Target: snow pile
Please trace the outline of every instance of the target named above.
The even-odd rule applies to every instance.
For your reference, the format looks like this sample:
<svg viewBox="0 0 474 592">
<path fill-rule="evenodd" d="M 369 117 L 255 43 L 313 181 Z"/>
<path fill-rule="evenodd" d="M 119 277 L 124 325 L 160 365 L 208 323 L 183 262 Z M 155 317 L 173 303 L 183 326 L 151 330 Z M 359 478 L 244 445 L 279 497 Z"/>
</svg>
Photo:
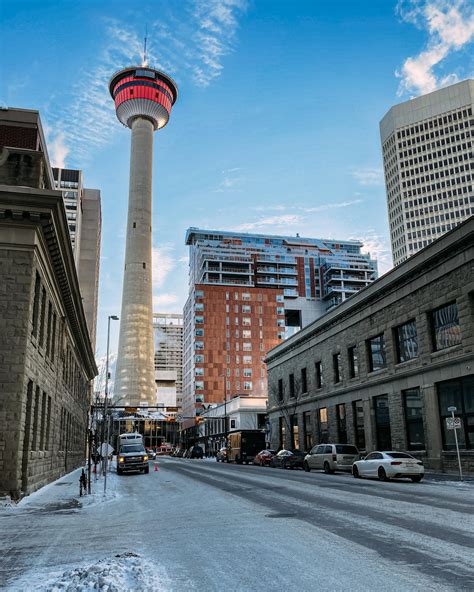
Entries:
<svg viewBox="0 0 474 592">
<path fill-rule="evenodd" d="M 85 565 L 68 570 L 44 583 L 33 586 L 38 592 L 123 592 L 152 591 L 161 592 L 170 589 L 170 581 L 164 572 L 148 560 L 135 553 L 130 552 L 115 556 L 113 559 L 104 559 L 92 564 Z M 23 588 L 15 587 L 15 590 L 32 590 L 31 581 L 27 587 Z"/>
</svg>

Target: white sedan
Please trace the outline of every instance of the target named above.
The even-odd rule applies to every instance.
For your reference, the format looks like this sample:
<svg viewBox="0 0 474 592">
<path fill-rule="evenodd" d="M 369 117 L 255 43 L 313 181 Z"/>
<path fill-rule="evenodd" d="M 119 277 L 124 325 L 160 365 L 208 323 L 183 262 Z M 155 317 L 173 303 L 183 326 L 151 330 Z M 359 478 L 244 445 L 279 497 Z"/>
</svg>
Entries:
<svg viewBox="0 0 474 592">
<path fill-rule="evenodd" d="M 420 482 L 424 475 L 424 468 L 423 463 L 406 452 L 394 451 L 388 451 L 380 452 L 376 451 L 370 453 L 362 460 L 354 462 L 352 468 L 352 473 L 355 478 L 368 477 L 378 477 L 381 481 L 386 481 L 391 478 L 409 478 L 414 482 Z"/>
</svg>

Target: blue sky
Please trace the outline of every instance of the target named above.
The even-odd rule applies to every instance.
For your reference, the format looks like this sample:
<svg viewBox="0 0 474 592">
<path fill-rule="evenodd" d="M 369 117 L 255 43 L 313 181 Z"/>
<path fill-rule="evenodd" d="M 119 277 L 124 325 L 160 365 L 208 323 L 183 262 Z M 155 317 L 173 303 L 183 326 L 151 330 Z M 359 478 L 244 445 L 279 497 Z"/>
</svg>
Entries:
<svg viewBox="0 0 474 592">
<path fill-rule="evenodd" d="M 473 75 L 474 11 L 472 1 L 310 0 L 190 0 L 94 1 L 2 0 L 0 35 L 1 73 L 0 104 L 39 110 L 46 129 L 50 155 L 54 164 L 83 169 L 86 186 L 101 189 L 103 222 L 97 354 L 104 355 L 107 314 L 120 314 L 121 292 L 128 191 L 130 133 L 117 122 L 107 88 L 108 78 L 120 67 L 140 63 L 144 32 L 148 26 L 149 63 L 166 71 L 178 82 L 180 94 L 167 127 L 155 135 L 153 198 L 154 284 L 155 311 L 180 311 L 187 295 L 187 250 L 183 239 L 188 226 L 362 240 L 379 262 L 379 272 L 388 271 L 391 260 L 378 123 L 391 105 Z M 112 334 L 112 351 L 117 347 L 118 325 Z"/>
</svg>

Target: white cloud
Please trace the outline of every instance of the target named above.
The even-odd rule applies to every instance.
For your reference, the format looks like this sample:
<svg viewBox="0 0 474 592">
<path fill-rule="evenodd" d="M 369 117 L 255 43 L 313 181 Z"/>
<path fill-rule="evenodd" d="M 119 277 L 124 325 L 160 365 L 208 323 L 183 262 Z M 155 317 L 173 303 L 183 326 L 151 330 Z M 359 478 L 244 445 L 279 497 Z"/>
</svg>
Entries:
<svg viewBox="0 0 474 592">
<path fill-rule="evenodd" d="M 363 202 L 365 200 L 359 199 L 349 201 L 334 203 L 322 204 L 322 205 L 309 208 L 298 208 L 307 213 L 317 212 L 329 210 L 334 209 L 338 209 L 352 206 Z"/>
<path fill-rule="evenodd" d="M 169 274 L 175 266 L 175 259 L 173 255 L 174 249 L 174 245 L 165 244 L 153 248 L 152 258 L 153 268 L 153 286 L 154 290 L 161 288 L 165 282 Z"/>
<path fill-rule="evenodd" d="M 223 57 L 233 51 L 233 46 L 238 26 L 238 16 L 246 9 L 246 0 L 195 0 L 193 13 L 198 29 L 194 36 L 197 54 L 199 61 L 193 67 L 194 80 L 200 86 L 206 87 L 216 78 L 220 75 L 223 69 Z"/>
<path fill-rule="evenodd" d="M 376 167 L 364 167 L 366 168 L 356 169 L 352 170 L 351 173 L 353 177 L 360 185 L 369 186 L 378 186 L 383 185 L 384 181 L 383 169 Z"/>
<path fill-rule="evenodd" d="M 66 159 L 70 151 L 67 145 L 66 147 L 64 134 L 61 130 L 55 133 L 50 129 L 52 128 L 45 127 L 45 133 L 47 136 L 47 143 L 50 160 L 53 167 L 64 168 L 66 167 Z"/>
<path fill-rule="evenodd" d="M 405 1 L 401 0 L 397 6 L 397 10 L 403 20 L 412 23 L 428 32 L 428 41 L 425 49 L 415 56 L 406 59 L 400 71 L 395 74 L 401 78 L 398 95 L 410 92 L 421 94 L 431 92 L 442 86 L 455 82 L 459 79 L 455 73 L 449 73 L 441 77 L 437 76 L 434 70 L 449 54 L 462 48 L 474 40 L 474 5 L 471 0 L 425 0 L 421 2 L 412 0 Z"/>
<path fill-rule="evenodd" d="M 178 295 L 171 293 L 164 293 L 153 296 L 153 306 L 156 312 L 159 309 L 161 312 L 164 308 L 168 308 L 174 305 L 178 302 Z"/>
<path fill-rule="evenodd" d="M 362 231 L 356 236 L 350 237 L 350 240 L 357 240 L 364 244 L 361 250 L 364 253 L 370 253 L 371 257 L 377 259 L 379 276 L 383 275 L 393 267 L 390 243 L 387 237 L 379 233 L 374 229 L 367 229 L 369 230 Z"/>
<path fill-rule="evenodd" d="M 272 216 L 264 218 L 254 222 L 244 223 L 234 227 L 234 230 L 244 232 L 259 229 L 264 229 L 268 227 L 275 227 L 280 228 L 300 224 L 304 221 L 301 216 L 294 214 L 286 214 L 279 216 Z"/>
</svg>

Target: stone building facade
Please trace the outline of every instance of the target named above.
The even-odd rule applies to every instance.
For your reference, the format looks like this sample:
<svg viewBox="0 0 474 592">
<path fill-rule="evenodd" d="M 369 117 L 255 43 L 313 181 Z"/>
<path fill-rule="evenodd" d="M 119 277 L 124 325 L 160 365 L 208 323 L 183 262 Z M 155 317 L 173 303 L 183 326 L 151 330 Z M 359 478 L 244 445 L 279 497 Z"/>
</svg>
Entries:
<svg viewBox="0 0 474 592">
<path fill-rule="evenodd" d="M 25 111 L 33 130 L 36 116 L 36 131 L 41 140 L 26 148 L 7 148 L 0 155 L 0 495 L 7 494 L 15 498 L 28 494 L 80 465 L 84 461 L 89 403 L 88 395 L 90 382 L 97 372 L 81 298 L 62 195 L 51 189 L 49 168 L 38 113 Z"/>
<path fill-rule="evenodd" d="M 456 415 L 461 418 L 461 428 L 458 433 L 464 470 L 474 472 L 474 216 L 427 247 L 333 310 L 269 352 L 267 358 L 269 385 L 269 418 L 272 425 L 272 447 L 295 447 L 306 450 L 322 442 L 351 443 L 366 451 L 381 449 L 405 449 L 423 459 L 427 467 L 439 470 L 455 470 L 457 465 L 453 432 L 447 429 L 448 406 L 457 406 Z"/>
</svg>

